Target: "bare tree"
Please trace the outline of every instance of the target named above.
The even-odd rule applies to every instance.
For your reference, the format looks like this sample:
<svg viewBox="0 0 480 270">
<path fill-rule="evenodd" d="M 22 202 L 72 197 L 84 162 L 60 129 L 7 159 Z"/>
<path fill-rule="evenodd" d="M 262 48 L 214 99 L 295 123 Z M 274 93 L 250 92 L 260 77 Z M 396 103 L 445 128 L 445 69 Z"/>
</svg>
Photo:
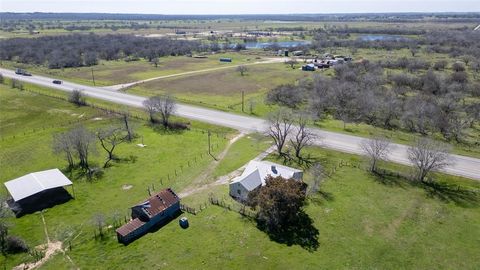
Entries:
<svg viewBox="0 0 480 270">
<path fill-rule="evenodd" d="M 268 134 L 274 141 L 277 148 L 278 155 L 283 155 L 282 151 L 288 136 L 291 131 L 292 125 L 293 123 L 291 111 L 287 109 L 282 108 L 272 113 L 268 116 L 268 121 L 270 125 L 268 132 Z"/>
<path fill-rule="evenodd" d="M 153 65 L 154 63 L 155 68 L 157 68 L 160 62 L 158 57 L 154 57 L 152 60 Z"/>
<path fill-rule="evenodd" d="M 127 139 L 128 134 L 125 134 L 123 127 L 110 126 L 106 128 L 98 130 L 96 134 L 99 140 L 102 147 L 108 154 L 107 159 L 103 167 L 105 168 L 108 166 L 109 162 L 115 159 L 115 157 L 113 153 L 115 149 L 119 144 L 124 143 Z"/>
<path fill-rule="evenodd" d="M 300 159 L 301 157 L 301 152 L 304 147 L 310 145 L 313 140 L 315 139 L 315 135 L 307 129 L 307 125 L 311 119 L 310 115 L 305 112 L 301 112 L 296 115 L 294 120 L 296 124 L 295 130 L 295 134 L 290 140 L 290 142 L 295 151 L 295 156 Z"/>
<path fill-rule="evenodd" d="M 84 170 L 90 171 L 89 160 L 90 154 L 96 151 L 95 136 L 93 133 L 88 130 L 83 126 L 78 126 L 69 132 L 68 135 L 72 144 L 72 147 L 75 151 L 80 161 L 79 164 Z"/>
<path fill-rule="evenodd" d="M 75 104 L 79 106 L 83 106 L 86 105 L 85 97 L 84 97 L 83 93 L 79 90 L 74 90 L 69 94 L 68 101 Z"/>
<path fill-rule="evenodd" d="M 391 143 L 387 139 L 380 137 L 375 137 L 371 139 L 366 139 L 362 141 L 360 145 L 362 149 L 369 159 L 370 161 L 370 165 L 369 170 L 372 172 L 377 172 L 377 168 L 378 162 L 383 160 L 387 160 L 388 154 L 390 148 Z"/>
<path fill-rule="evenodd" d="M 170 95 L 167 95 L 159 97 L 160 102 L 159 104 L 158 111 L 160 114 L 162 119 L 162 123 L 165 128 L 168 128 L 169 124 L 169 120 L 172 114 L 174 114 L 176 110 L 177 105 L 174 97 Z"/>
<path fill-rule="evenodd" d="M 244 75 L 248 70 L 248 68 L 244 65 L 239 65 L 236 69 L 236 71 L 240 73 L 242 77 L 243 75 L 244 77 Z"/>
<path fill-rule="evenodd" d="M 131 124 L 129 120 L 128 113 L 129 112 L 125 112 L 123 113 L 122 114 L 122 118 L 124 126 L 124 130 L 127 132 L 126 139 L 129 142 L 131 142 L 133 139 L 135 135 L 134 133 L 134 129 Z"/>
<path fill-rule="evenodd" d="M 143 101 L 143 105 L 146 112 L 148 113 L 150 122 L 153 123 L 155 122 L 154 115 L 158 112 L 157 109 L 160 106 L 158 105 L 160 102 L 160 97 L 158 96 L 153 96 Z"/>
<path fill-rule="evenodd" d="M 74 150 L 73 148 L 71 139 L 68 133 L 61 133 L 59 134 L 55 134 L 53 138 L 53 150 L 55 154 L 59 154 L 63 153 L 68 163 L 68 169 L 72 169 L 74 166 Z"/>
<path fill-rule="evenodd" d="M 154 123 L 155 121 L 154 116 L 156 113 L 160 113 L 162 119 L 162 123 L 165 128 L 167 128 L 169 124 L 169 120 L 171 115 L 176 111 L 176 102 L 174 97 L 170 95 L 166 95 L 162 96 L 155 96 L 151 97 L 143 102 L 144 107 L 148 114 L 150 118 L 150 122 Z"/>
<path fill-rule="evenodd" d="M 439 170 L 450 164 L 451 164 L 451 158 L 449 152 L 450 150 L 448 146 L 440 142 L 436 141 L 426 138 L 421 138 L 416 141 L 415 145 L 409 147 L 407 151 L 409 160 L 414 166 L 416 170 L 415 178 L 419 181 L 424 182 L 426 177 L 430 172 Z"/>
</svg>

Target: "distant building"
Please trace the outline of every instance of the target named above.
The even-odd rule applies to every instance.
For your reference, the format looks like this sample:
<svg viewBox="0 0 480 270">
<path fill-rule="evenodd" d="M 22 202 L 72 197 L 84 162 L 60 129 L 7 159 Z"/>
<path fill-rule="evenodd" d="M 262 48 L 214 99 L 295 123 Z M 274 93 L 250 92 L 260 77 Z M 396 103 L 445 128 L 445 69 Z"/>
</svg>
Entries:
<svg viewBox="0 0 480 270">
<path fill-rule="evenodd" d="M 116 230 L 117 238 L 120 243 L 127 244 L 142 236 L 154 227 L 164 224 L 174 218 L 176 214 L 180 212 L 180 198 L 174 193 L 172 189 L 168 188 L 163 190 L 149 198 L 145 201 L 132 207 L 131 210 L 132 211 L 131 215 L 132 219 L 126 224 Z"/>
<path fill-rule="evenodd" d="M 31 173 L 4 183 L 11 197 L 7 202 L 11 210 L 19 217 L 25 214 L 31 213 L 51 207 L 58 204 L 65 203 L 73 197 L 62 187 L 74 185 L 59 169 L 52 169 Z"/>
<path fill-rule="evenodd" d="M 249 163 L 243 172 L 242 175 L 234 179 L 232 183 L 230 183 L 229 190 L 230 196 L 244 202 L 248 198 L 248 194 L 252 191 L 260 187 L 265 185 L 265 178 L 268 176 L 276 177 L 280 176 L 284 178 L 288 179 L 292 178 L 296 180 L 302 180 L 303 176 L 303 172 L 297 169 L 266 161 L 250 161 Z"/>
<path fill-rule="evenodd" d="M 299 50 L 298 51 L 294 51 L 291 53 L 295 56 L 300 56 L 304 55 L 304 52 Z"/>
</svg>

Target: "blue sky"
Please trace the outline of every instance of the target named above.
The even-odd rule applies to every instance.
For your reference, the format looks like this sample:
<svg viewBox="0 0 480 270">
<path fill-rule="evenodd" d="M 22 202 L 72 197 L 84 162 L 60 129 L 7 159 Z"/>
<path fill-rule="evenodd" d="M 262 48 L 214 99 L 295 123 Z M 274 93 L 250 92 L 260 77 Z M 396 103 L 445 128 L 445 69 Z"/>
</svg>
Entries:
<svg viewBox="0 0 480 270">
<path fill-rule="evenodd" d="M 221 1 L 215 0 L 62 0 L 0 0 L 0 10 L 6 12 L 79 12 L 130 13 L 165 14 L 275 14 L 298 13 L 346 13 L 369 12 L 480 12 L 480 0 L 404 0 L 400 1 L 386 0 L 225 0 Z"/>
</svg>

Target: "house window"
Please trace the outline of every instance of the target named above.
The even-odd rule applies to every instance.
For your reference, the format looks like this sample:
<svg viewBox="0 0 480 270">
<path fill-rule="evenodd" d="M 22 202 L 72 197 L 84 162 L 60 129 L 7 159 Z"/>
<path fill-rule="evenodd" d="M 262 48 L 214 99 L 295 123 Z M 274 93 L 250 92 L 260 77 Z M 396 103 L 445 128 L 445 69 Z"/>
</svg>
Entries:
<svg viewBox="0 0 480 270">
<path fill-rule="evenodd" d="M 241 190 L 239 189 L 237 189 L 237 193 L 240 195 L 241 194 Z"/>
</svg>

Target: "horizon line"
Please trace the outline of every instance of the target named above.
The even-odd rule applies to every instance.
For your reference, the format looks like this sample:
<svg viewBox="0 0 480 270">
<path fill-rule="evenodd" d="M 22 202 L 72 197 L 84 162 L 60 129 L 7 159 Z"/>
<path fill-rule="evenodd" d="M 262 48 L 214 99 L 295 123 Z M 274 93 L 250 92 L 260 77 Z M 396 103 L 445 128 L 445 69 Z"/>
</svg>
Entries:
<svg viewBox="0 0 480 270">
<path fill-rule="evenodd" d="M 68 11 L 62 12 L 55 12 L 33 11 L 1 11 L 0 14 L 10 13 L 11 14 L 98 14 L 121 15 L 147 15 L 170 16 L 231 16 L 254 15 L 340 15 L 363 14 L 473 14 L 477 13 L 480 14 L 480 10 L 478 11 L 415 11 L 381 12 L 374 11 L 370 12 L 342 12 L 320 13 L 313 12 L 311 13 L 223 13 L 197 13 L 199 14 L 191 13 L 174 13 L 170 14 L 166 13 L 141 13 L 105 12 L 72 12 Z"/>
</svg>

